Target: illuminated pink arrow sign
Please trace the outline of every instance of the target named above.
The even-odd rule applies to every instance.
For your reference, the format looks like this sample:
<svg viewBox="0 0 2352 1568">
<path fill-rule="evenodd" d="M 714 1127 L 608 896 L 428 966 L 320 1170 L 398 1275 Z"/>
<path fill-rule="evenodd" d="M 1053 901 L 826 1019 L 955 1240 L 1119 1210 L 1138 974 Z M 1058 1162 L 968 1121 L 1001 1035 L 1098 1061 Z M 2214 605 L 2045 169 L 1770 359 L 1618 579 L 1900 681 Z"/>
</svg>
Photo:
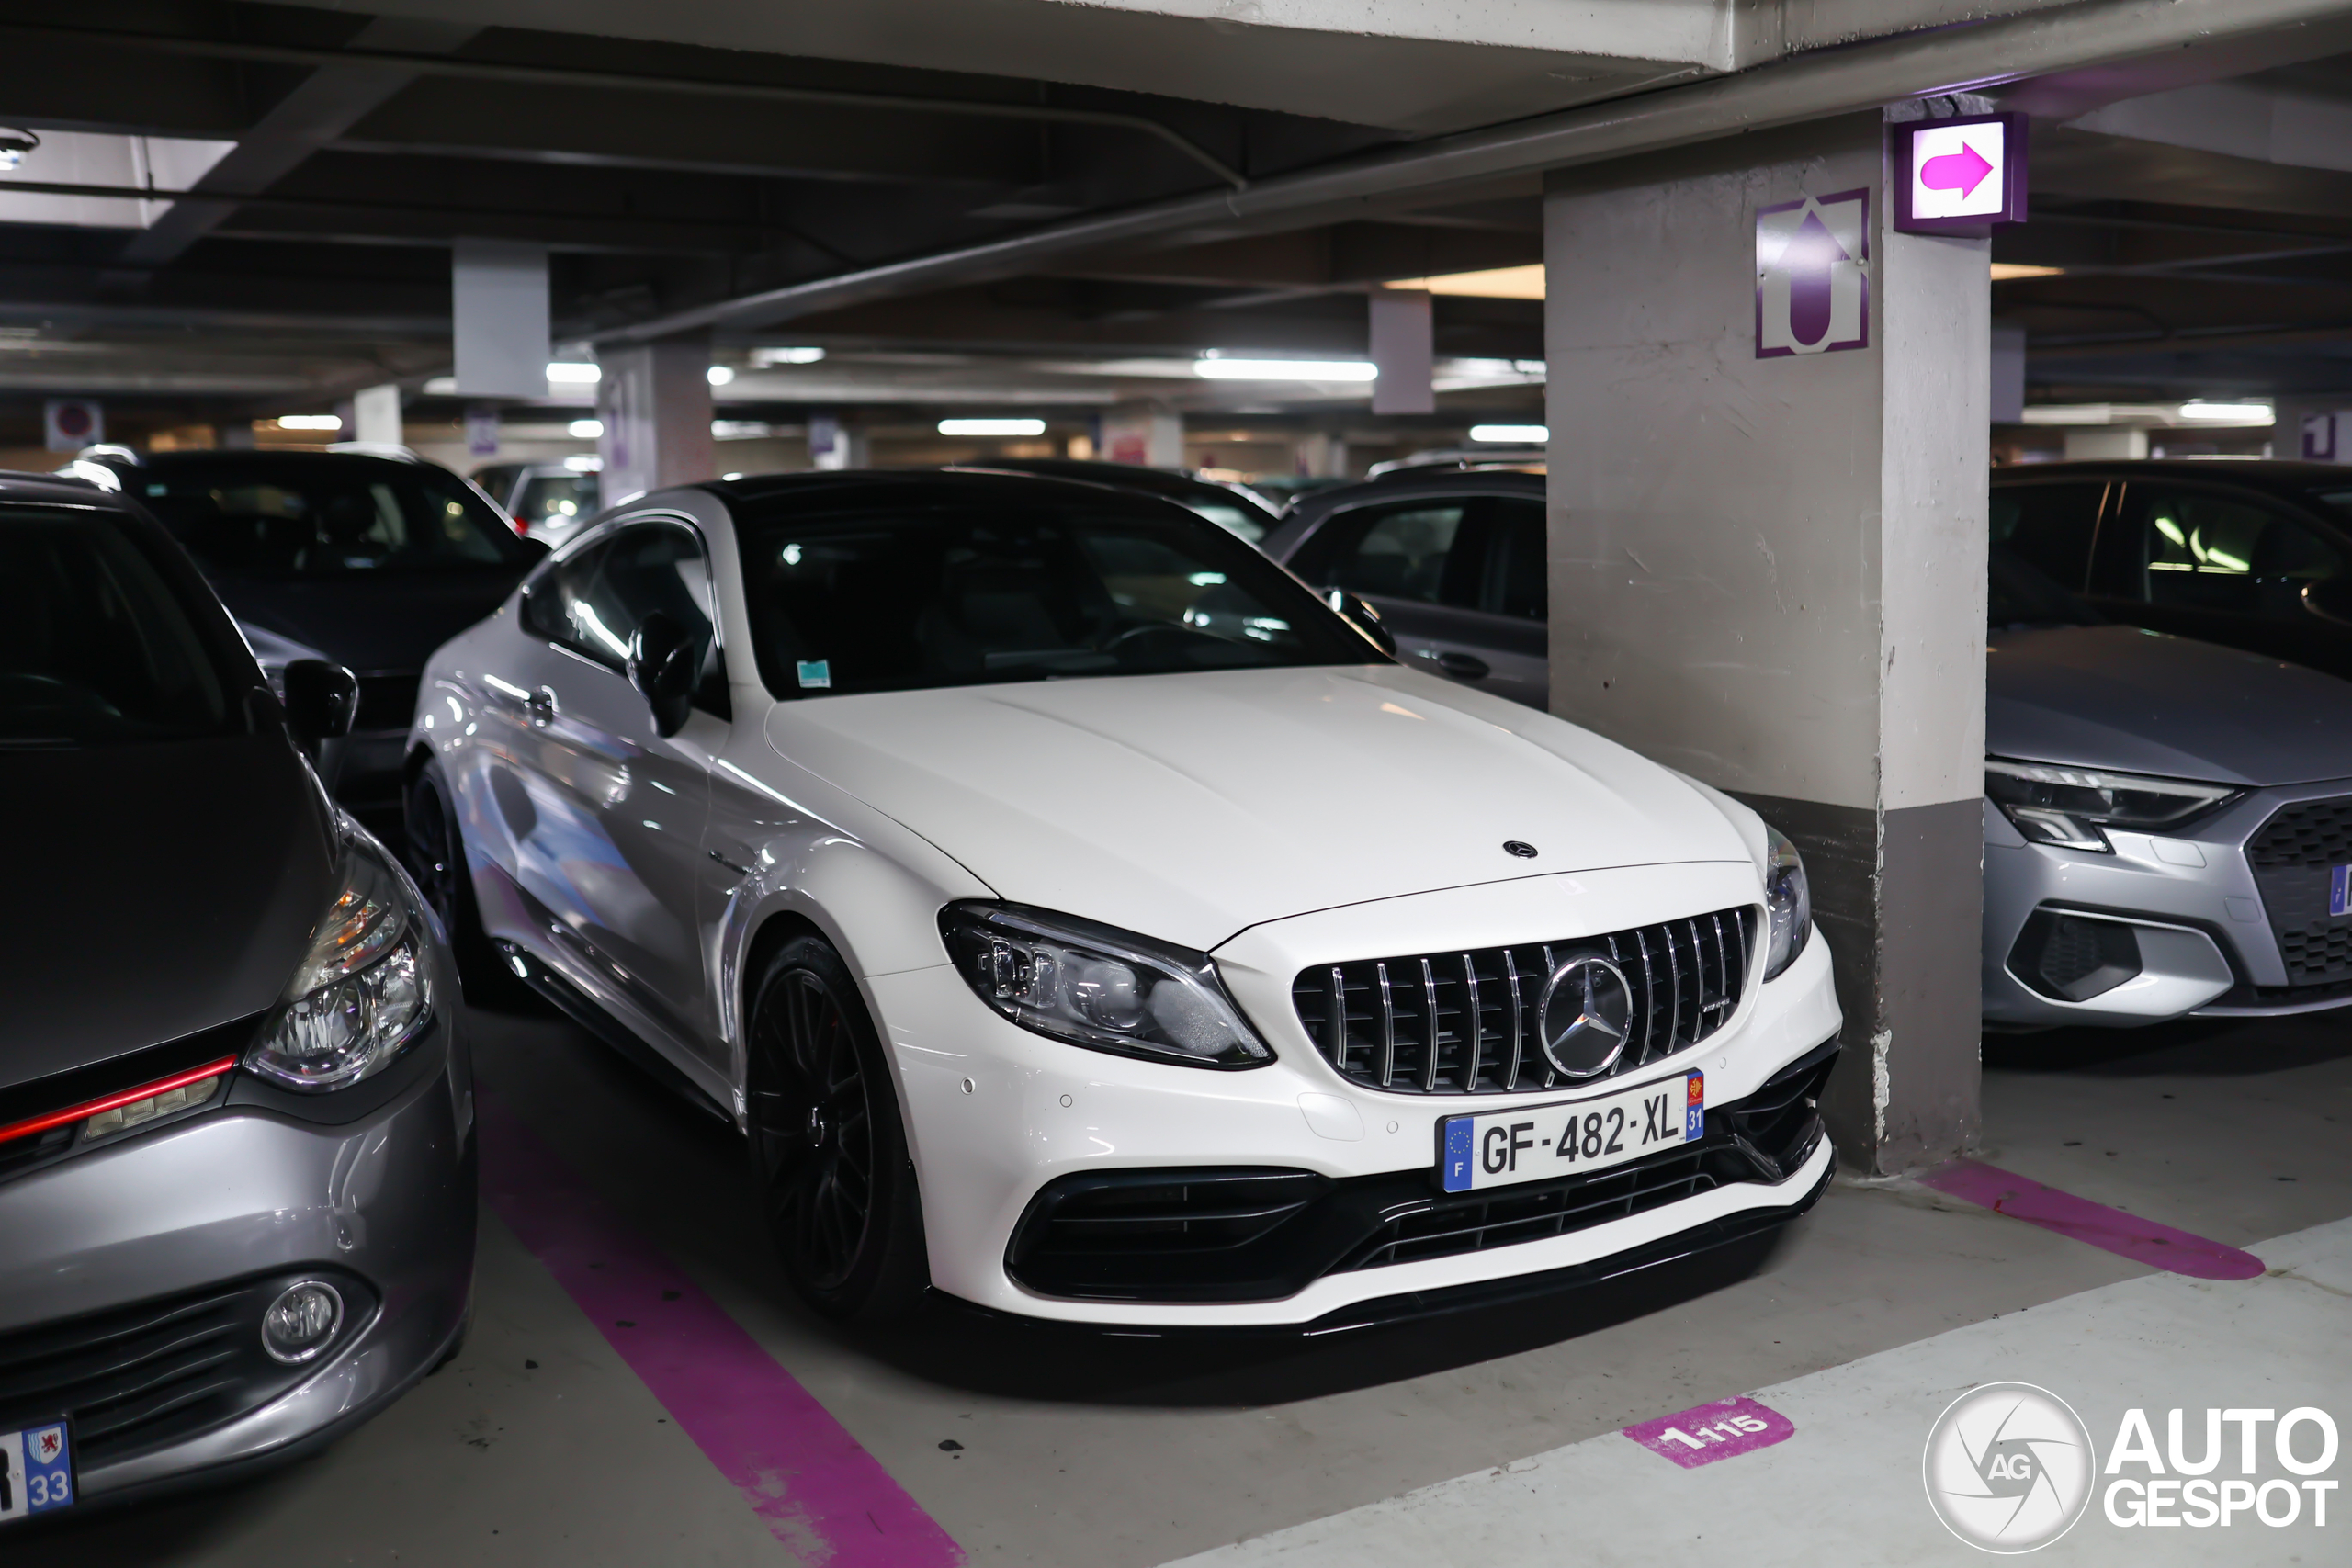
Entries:
<svg viewBox="0 0 2352 1568">
<path fill-rule="evenodd" d="M 1963 141 L 1961 152 L 1929 158 L 1920 166 L 1919 176 L 1922 184 L 1930 189 L 1960 191 L 1963 197 L 1973 196 L 1977 187 L 1996 166 L 1975 151 L 1974 147 Z"/>
</svg>

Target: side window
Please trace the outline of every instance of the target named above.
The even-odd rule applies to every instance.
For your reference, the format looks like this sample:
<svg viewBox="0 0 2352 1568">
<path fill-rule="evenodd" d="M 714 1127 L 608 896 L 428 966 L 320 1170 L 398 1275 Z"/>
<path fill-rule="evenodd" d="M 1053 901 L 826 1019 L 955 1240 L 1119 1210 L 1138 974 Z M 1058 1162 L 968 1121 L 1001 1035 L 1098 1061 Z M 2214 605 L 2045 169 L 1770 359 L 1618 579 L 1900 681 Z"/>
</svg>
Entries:
<svg viewBox="0 0 2352 1568">
<path fill-rule="evenodd" d="M 2154 605 L 2258 617 L 2281 617 L 2296 614 L 2304 586 L 2343 574 L 2346 561 L 2337 547 L 2308 524 L 2256 500 L 2193 489 L 2133 484 L 2127 497 L 2124 565 L 2132 595 Z"/>
<path fill-rule="evenodd" d="M 551 562 L 530 581 L 524 600 L 523 623 L 528 630 L 549 640 L 579 647 L 575 607 L 585 600 L 586 593 L 613 542 L 607 539 L 560 561 Z"/>
<path fill-rule="evenodd" d="M 1547 525 L 1545 503 L 1527 497 L 1498 497 L 1490 501 L 1495 557 L 1487 606 L 1507 616 L 1541 622 L 1547 618 L 1548 585 Z"/>
<path fill-rule="evenodd" d="M 2102 500 L 2108 487 L 2104 480 L 2001 485 L 1990 492 L 1991 544 L 2021 559 L 2049 580 L 2070 591 L 2081 591 L 2086 583 Z"/>
<path fill-rule="evenodd" d="M 1295 564 L 1302 576 L 1317 587 L 1338 587 L 1369 596 L 1476 607 L 1481 601 L 1485 561 L 1477 531 L 1464 526 L 1469 502 L 1417 501 L 1363 508 L 1334 517 L 1321 528 Z"/>
</svg>

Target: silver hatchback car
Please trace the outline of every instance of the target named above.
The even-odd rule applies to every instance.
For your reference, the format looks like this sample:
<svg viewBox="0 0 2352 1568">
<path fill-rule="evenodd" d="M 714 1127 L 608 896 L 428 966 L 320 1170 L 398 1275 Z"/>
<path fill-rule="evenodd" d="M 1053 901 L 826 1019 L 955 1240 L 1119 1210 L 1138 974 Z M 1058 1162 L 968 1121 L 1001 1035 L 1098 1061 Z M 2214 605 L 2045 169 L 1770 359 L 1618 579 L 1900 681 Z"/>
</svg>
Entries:
<svg viewBox="0 0 2352 1568">
<path fill-rule="evenodd" d="M 2113 624 L 2034 564 L 2049 552 L 2019 537 L 2015 489 L 1996 489 L 1990 567 L 1983 1011 L 1995 1028 L 2145 1024 L 2187 1014 L 2238 1016 L 2299 1012 L 2352 1005 L 2352 682 L 2264 655 Z M 1295 508 L 1265 547 L 1316 586 L 1358 592 L 1376 609 L 1406 660 L 1538 707 L 1548 704 L 1543 477 L 1473 470 L 1403 474 L 1317 494 Z"/>
<path fill-rule="evenodd" d="M 302 752 L 350 725 L 358 690 L 349 672 L 311 659 L 287 664 L 282 704 L 183 550 L 137 505 L 78 482 L 0 475 L 0 809 L 16 828 L 0 870 L 0 1542 L 28 1519 L 284 1460 L 364 1421 L 452 1352 L 468 1319 L 476 1222 L 472 1095 L 455 975 L 441 930 L 405 873 L 326 795 Z"/>
</svg>

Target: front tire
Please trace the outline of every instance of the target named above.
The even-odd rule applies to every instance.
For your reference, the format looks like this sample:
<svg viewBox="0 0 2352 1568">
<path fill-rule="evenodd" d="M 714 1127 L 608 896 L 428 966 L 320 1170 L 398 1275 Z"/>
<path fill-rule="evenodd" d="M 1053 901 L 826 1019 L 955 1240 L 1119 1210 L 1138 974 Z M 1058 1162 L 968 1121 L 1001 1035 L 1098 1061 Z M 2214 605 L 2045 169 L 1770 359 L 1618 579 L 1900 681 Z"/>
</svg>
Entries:
<svg viewBox="0 0 2352 1568">
<path fill-rule="evenodd" d="M 929 1283 L 918 1186 L 887 1060 L 848 966 L 835 949 L 820 937 L 803 935 L 785 942 L 753 978 L 749 1013 L 751 1154 L 763 1219 L 794 1288 L 813 1308 L 833 1319 L 880 1322 L 902 1316 L 918 1303 Z"/>
<path fill-rule="evenodd" d="M 487 936 L 477 904 L 458 818 L 435 768 L 428 763 L 411 782 L 403 798 L 405 863 L 446 930 L 468 1002 L 495 1010 L 531 1010 L 536 998 L 503 961 Z"/>
</svg>

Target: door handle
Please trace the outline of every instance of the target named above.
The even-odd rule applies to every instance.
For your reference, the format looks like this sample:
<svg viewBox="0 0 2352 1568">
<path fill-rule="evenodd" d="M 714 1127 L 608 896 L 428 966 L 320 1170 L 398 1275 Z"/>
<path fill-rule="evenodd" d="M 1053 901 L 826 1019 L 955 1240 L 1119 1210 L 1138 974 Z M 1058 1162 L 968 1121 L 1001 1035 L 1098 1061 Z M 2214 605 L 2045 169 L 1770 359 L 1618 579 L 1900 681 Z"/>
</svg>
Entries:
<svg viewBox="0 0 2352 1568">
<path fill-rule="evenodd" d="M 557 714 L 556 697 L 551 688 L 542 685 L 527 696 L 525 705 L 532 722 L 537 727 L 545 728 L 553 722 Z"/>
<path fill-rule="evenodd" d="M 1483 679 L 1490 673 L 1490 666 L 1484 660 L 1468 653 L 1450 650 L 1435 655 L 1436 661 L 1444 673 L 1460 680 L 1472 681 Z"/>
</svg>

